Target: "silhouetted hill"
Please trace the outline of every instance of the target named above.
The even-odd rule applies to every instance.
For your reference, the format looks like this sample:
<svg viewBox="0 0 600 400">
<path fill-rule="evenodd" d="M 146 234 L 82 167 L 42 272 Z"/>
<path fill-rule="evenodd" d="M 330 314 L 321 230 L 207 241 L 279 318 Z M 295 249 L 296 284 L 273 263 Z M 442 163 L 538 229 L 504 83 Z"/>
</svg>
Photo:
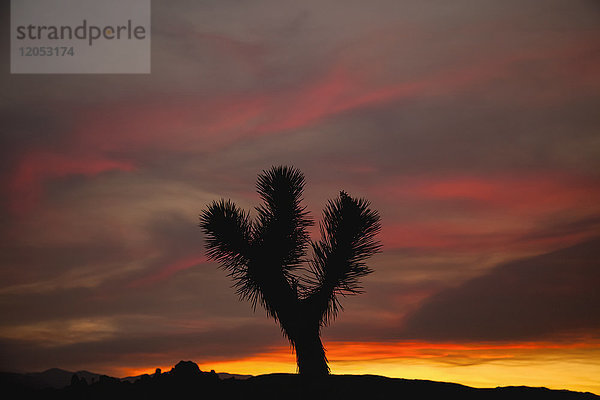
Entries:
<svg viewBox="0 0 600 400">
<path fill-rule="evenodd" d="M 508 387 L 479 389 L 457 384 L 420 380 L 398 379 L 372 375 L 333 375 L 322 378 L 311 379 L 293 374 L 273 374 L 256 376 L 245 379 L 220 379 L 214 371 L 202 372 L 195 363 L 183 360 L 168 372 L 163 373 L 159 370 L 154 374 L 141 376 L 133 382 L 101 375 L 92 383 L 87 378 L 84 382 L 79 377 L 70 379 L 69 386 L 59 389 L 44 388 L 39 386 L 28 386 L 31 377 L 26 374 L 0 373 L 0 383 L 4 392 L 11 390 L 28 398 L 79 399 L 127 399 L 131 398 L 162 399 L 181 397 L 189 397 L 229 399 L 346 399 L 368 399 L 413 398 L 438 399 L 443 398 L 513 400 L 525 399 L 530 400 L 542 399 L 547 400 L 600 400 L 600 396 L 594 394 L 542 388 L 520 387 Z M 61 378 L 67 371 L 54 369 L 41 373 Z M 23 380 L 13 379 L 17 376 L 28 377 Z"/>
<path fill-rule="evenodd" d="M 227 373 L 221 372 L 216 372 L 217 376 L 222 380 L 231 379 L 245 380 L 253 376 L 254 375 L 234 374 Z M 120 378 L 122 382 L 123 381 L 127 381 L 133 383 L 138 380 L 149 374 L 142 374 L 142 375 L 123 377 L 125 378 Z"/>
<path fill-rule="evenodd" d="M 217 376 L 218 375 L 220 379 L 232 379 L 245 380 L 250 378 L 254 376 L 252 375 L 237 374 L 233 374 L 227 373 L 217 372 Z"/>
<path fill-rule="evenodd" d="M 57 368 L 52 368 L 42 372 L 25 373 L 23 374 L 0 372 L 0 383 L 5 384 L 14 384 L 18 386 L 26 387 L 34 389 L 43 389 L 45 388 L 60 389 L 70 385 L 74 374 L 78 376 L 79 379 L 85 379 L 89 384 L 99 380 L 100 374 L 97 374 L 86 371 L 82 371 L 72 372 Z"/>
<path fill-rule="evenodd" d="M 442 398 L 506 400 L 525 399 L 531 400 L 542 399 L 558 400 L 577 399 L 600 399 L 600 397 L 590 393 L 583 393 L 564 390 L 552 390 L 544 388 L 518 387 L 509 387 L 478 389 L 458 384 L 420 380 L 411 380 L 385 377 L 373 375 L 332 375 L 321 380 L 313 381 L 308 381 L 297 375 L 285 374 L 261 375 L 248 380 L 252 386 L 250 390 L 256 398 L 274 399 L 278 397 L 297 399 L 307 398 L 374 399 L 404 398 L 413 399 L 438 399 Z"/>
</svg>

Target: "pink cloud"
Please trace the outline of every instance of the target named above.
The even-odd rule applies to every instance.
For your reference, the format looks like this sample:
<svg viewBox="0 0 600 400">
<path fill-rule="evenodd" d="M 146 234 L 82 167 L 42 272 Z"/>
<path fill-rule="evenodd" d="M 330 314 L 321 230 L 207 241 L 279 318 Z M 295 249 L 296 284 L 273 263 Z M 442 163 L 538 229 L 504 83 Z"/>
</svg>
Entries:
<svg viewBox="0 0 600 400">
<path fill-rule="evenodd" d="M 398 100 L 422 96 L 435 96 L 475 87 L 484 82 L 506 75 L 513 64 L 527 61 L 567 55 L 571 57 L 590 48 L 582 45 L 575 48 L 520 53 L 459 66 L 445 68 L 438 72 L 400 82 L 387 78 L 388 83 L 376 83 L 382 73 L 376 65 L 371 72 L 366 66 L 361 70 L 352 69 L 343 62 L 334 63 L 324 74 L 302 84 L 290 85 L 278 90 L 258 90 L 248 93 L 229 94 L 219 98 L 185 97 L 152 100 L 114 102 L 109 105 L 78 110 L 68 145 L 59 155 L 49 151 L 41 151 L 25 156 L 19 163 L 10 185 L 12 208 L 29 208 L 35 204 L 42 190 L 42 182 L 75 174 L 91 177 L 108 170 L 132 171 L 133 167 L 130 163 L 111 160 L 107 152 L 137 153 L 147 150 L 198 152 L 214 151 L 243 139 L 277 134 L 313 125 L 329 117 L 353 110 L 376 106 Z M 204 38 L 241 55 L 253 54 L 258 49 L 221 36 Z M 454 184 L 449 190 L 459 190 L 458 185 L 471 186 L 471 191 L 482 189 L 477 196 L 486 193 L 485 183 L 465 182 Z M 447 183 L 440 183 L 437 187 L 421 188 L 429 191 L 431 196 L 440 195 Z M 507 198 L 495 188 L 489 188 L 498 202 Z M 559 201 L 556 194 L 549 200 L 536 197 L 540 201 Z"/>
<path fill-rule="evenodd" d="M 152 285 L 169 278 L 173 275 L 179 272 L 207 262 L 205 255 L 194 255 L 176 261 L 163 267 L 153 274 L 143 277 L 133 281 L 126 286 L 133 288 L 143 286 Z"/>
<path fill-rule="evenodd" d="M 453 223 L 444 222 L 434 223 L 396 222 L 383 227 L 382 238 L 384 250 L 403 249 L 438 250 L 465 252 L 506 251 L 522 250 L 527 251 L 543 251 L 554 248 L 565 247 L 593 237 L 597 233 L 588 231 L 568 232 L 552 236 L 529 237 L 530 231 L 536 228 L 526 227 L 515 229 L 498 228 L 497 230 L 490 229 L 489 224 L 493 222 L 489 219 L 482 219 L 478 224 L 457 222 Z"/>
<path fill-rule="evenodd" d="M 553 235 L 535 235 L 538 229 L 544 229 L 544 224 L 560 215 L 576 219 L 600 213 L 600 186 L 597 178 L 546 173 L 531 175 L 499 175 L 487 177 L 471 176 L 404 178 L 394 178 L 389 182 L 373 186 L 371 190 L 382 201 L 393 203 L 404 202 L 420 212 L 417 221 L 404 216 L 388 222 L 382 233 L 385 248 L 433 248 L 472 251 L 509 248 L 542 248 L 571 244 L 591 236 L 594 232 L 584 227 L 579 231 L 566 231 Z"/>
<path fill-rule="evenodd" d="M 444 178 L 425 178 L 397 184 L 392 184 L 387 188 L 380 187 L 378 191 L 384 191 L 399 196 L 444 201 L 461 200 L 469 202 L 474 206 L 478 205 L 501 209 L 505 212 L 516 214 L 543 214 L 562 210 L 588 207 L 593 208 L 600 203 L 600 183 L 597 178 L 578 176 L 572 176 L 558 173 L 526 174 L 516 174 L 488 177 L 466 176 L 459 176 Z"/>
<path fill-rule="evenodd" d="M 114 103 L 110 106 L 83 110 L 74 135 L 86 147 L 93 145 L 102 150 L 148 147 L 178 150 L 195 149 L 216 149 L 244 138 L 276 134 L 313 125 L 324 119 L 347 111 L 376 106 L 390 102 L 413 97 L 442 95 L 459 90 L 475 87 L 487 81 L 506 76 L 514 63 L 564 56 L 573 56 L 574 50 L 570 48 L 549 51 L 521 52 L 492 59 L 445 67 L 440 71 L 396 82 L 388 77 L 381 78 L 382 73 L 377 68 L 357 70 L 341 61 L 333 64 L 321 75 L 274 90 L 257 90 L 253 92 L 232 94 L 219 98 L 185 97 L 169 97 L 168 101 L 142 101 L 138 103 Z M 585 50 L 578 48 L 575 55 Z"/>
<path fill-rule="evenodd" d="M 21 159 L 8 185 L 10 197 L 10 208 L 17 214 L 27 211 L 38 201 L 43 191 L 43 184 L 47 181 L 75 175 L 90 177 L 98 175 L 104 172 L 117 170 L 122 171 L 131 171 L 136 168 L 131 162 L 112 160 L 98 156 L 68 155 L 42 151 L 29 153 Z"/>
</svg>

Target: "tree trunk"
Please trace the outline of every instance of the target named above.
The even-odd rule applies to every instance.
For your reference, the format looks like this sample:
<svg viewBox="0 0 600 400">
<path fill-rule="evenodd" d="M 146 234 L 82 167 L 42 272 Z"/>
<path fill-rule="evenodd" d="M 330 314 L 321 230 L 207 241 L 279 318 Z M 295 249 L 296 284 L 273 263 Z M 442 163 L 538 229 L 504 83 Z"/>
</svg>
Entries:
<svg viewBox="0 0 600 400">
<path fill-rule="evenodd" d="M 302 326 L 298 332 L 294 336 L 294 343 L 299 374 L 305 376 L 324 376 L 329 374 L 329 368 L 327 363 L 327 359 L 325 355 L 325 351 L 320 338 L 319 330 L 318 327 L 312 327 Z"/>
</svg>

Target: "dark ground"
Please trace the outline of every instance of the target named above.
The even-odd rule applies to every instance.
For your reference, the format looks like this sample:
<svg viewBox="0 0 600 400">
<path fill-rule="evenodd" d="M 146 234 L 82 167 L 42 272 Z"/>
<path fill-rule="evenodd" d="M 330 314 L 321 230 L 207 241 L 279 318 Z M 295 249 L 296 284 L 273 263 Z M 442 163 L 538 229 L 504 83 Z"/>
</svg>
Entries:
<svg viewBox="0 0 600 400">
<path fill-rule="evenodd" d="M 45 387 L 38 381 L 25 378 L 23 374 L 0 373 L 0 384 L 4 393 L 15 393 L 20 398 L 61 399 L 161 399 L 184 398 L 251 399 L 359 399 L 364 400 L 387 399 L 504 399 L 508 400 L 523 399 L 533 400 L 540 399 L 556 400 L 579 399 L 600 400 L 600 396 L 594 394 L 542 388 L 518 387 L 508 387 L 484 389 L 478 389 L 456 384 L 418 380 L 397 379 L 371 375 L 333 375 L 318 379 L 310 379 L 292 374 L 272 374 L 253 377 L 246 379 L 221 379 L 213 372 L 201 372 L 195 363 L 181 361 L 169 372 L 142 376 L 134 382 L 99 375 L 91 376 L 92 383 L 87 382 L 84 375 L 71 378 L 71 385 L 60 389 Z"/>
</svg>

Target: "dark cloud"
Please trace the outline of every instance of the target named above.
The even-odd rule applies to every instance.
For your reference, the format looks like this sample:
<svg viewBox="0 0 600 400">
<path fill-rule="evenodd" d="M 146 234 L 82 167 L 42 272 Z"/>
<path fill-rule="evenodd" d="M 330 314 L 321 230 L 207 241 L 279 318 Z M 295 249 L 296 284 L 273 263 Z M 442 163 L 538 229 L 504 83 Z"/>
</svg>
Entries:
<svg viewBox="0 0 600 400">
<path fill-rule="evenodd" d="M 1 370 L 41 370 L 53 365 L 67 369 L 72 369 L 84 365 L 104 369 L 120 364 L 156 365 L 168 362 L 176 363 L 180 359 L 193 359 L 198 363 L 249 356 L 267 352 L 273 345 L 286 346 L 285 340 L 278 329 L 265 324 L 255 323 L 249 323 L 231 328 L 218 328 L 210 330 L 185 333 L 171 332 L 173 333 L 137 335 L 125 332 L 114 337 L 98 340 L 85 340 L 72 344 L 48 346 L 35 342 L 16 339 L 0 339 L 0 351 L 3 355 L 0 364 Z"/>
<path fill-rule="evenodd" d="M 94 266 L 110 264 L 117 262 L 122 262 L 130 260 L 128 252 L 122 242 L 117 242 L 113 238 L 99 236 L 96 243 L 82 243 L 66 245 L 38 245 L 22 243 L 1 246 L 0 262 L 3 266 L 1 273 L 5 275 L 1 287 L 5 288 L 12 285 L 28 283 L 34 277 L 39 282 L 63 275 L 68 271 L 87 270 Z"/>
<path fill-rule="evenodd" d="M 521 241 L 544 240 L 560 239 L 572 235 L 577 235 L 583 233 L 595 233 L 600 231 L 600 216 L 596 216 L 590 215 L 589 217 L 580 219 L 566 218 L 562 222 L 556 215 L 552 220 L 540 225 L 538 229 L 517 239 Z"/>
<path fill-rule="evenodd" d="M 456 288 L 445 290 L 428 299 L 417 311 L 407 317 L 401 330 L 401 336 L 428 340 L 485 341 L 516 341 L 554 338 L 561 335 L 586 333 L 596 335 L 600 329 L 600 293 L 598 289 L 600 285 L 600 238 L 571 247 L 535 257 L 515 261 L 499 266 L 482 276 L 468 281 Z"/>
</svg>

